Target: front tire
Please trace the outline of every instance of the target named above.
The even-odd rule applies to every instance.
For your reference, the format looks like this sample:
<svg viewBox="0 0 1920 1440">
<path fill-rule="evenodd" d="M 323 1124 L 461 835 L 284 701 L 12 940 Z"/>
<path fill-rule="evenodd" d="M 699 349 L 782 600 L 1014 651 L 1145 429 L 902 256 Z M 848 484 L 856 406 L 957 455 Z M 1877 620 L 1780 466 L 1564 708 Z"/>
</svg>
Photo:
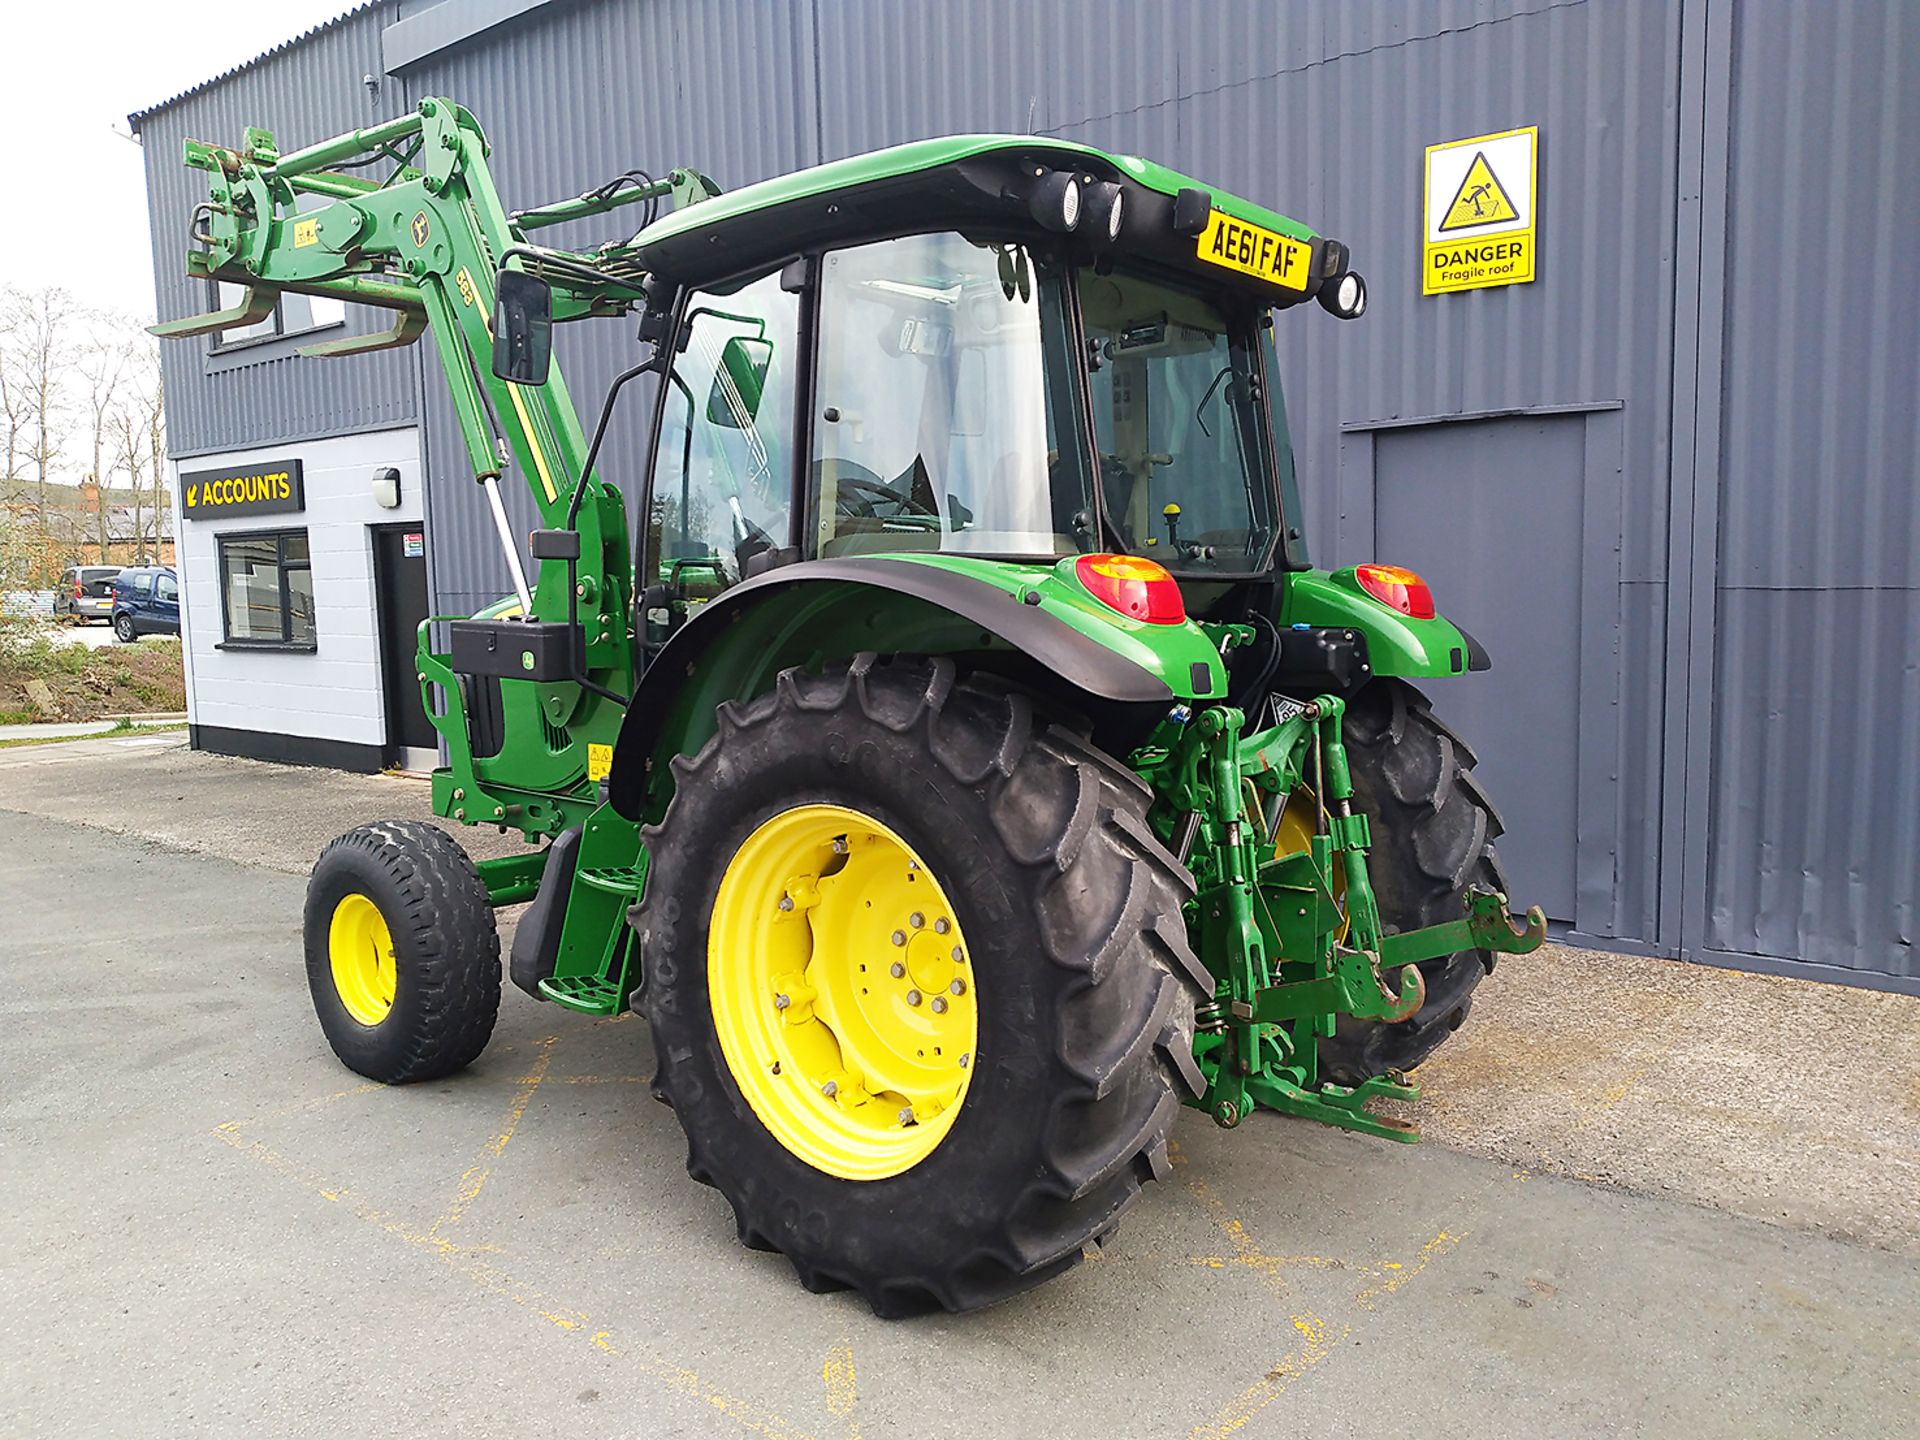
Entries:
<svg viewBox="0 0 1920 1440">
<path fill-rule="evenodd" d="M 123 613 L 112 618 L 111 625 L 117 639 L 123 643 L 134 643 L 137 639 L 137 632 L 130 615 Z"/>
<path fill-rule="evenodd" d="M 1462 739 L 1435 717 L 1419 689 L 1398 679 L 1375 679 L 1349 701 L 1343 729 L 1357 808 L 1368 813 L 1372 838 L 1368 869 L 1384 930 L 1393 934 L 1461 918 L 1467 889 L 1475 884 L 1506 892 L 1507 880 L 1492 843 L 1504 828 L 1498 812 L 1474 776 L 1475 755 Z M 1427 993 L 1421 1008 L 1406 1020 L 1392 1023 L 1339 1016 L 1335 1035 L 1321 1042 L 1320 1059 L 1325 1077 L 1350 1086 L 1392 1070 L 1409 1070 L 1421 1063 L 1465 1021 L 1477 983 L 1494 968 L 1491 952 L 1469 950 L 1420 962 Z"/>
<path fill-rule="evenodd" d="M 1212 985 L 1188 944 L 1181 911 L 1192 881 L 1146 827 L 1147 788 L 1072 732 L 1045 724 L 1025 694 L 957 676 L 948 661 L 879 664 L 870 655 L 819 674 L 787 670 L 772 693 L 719 709 L 719 731 L 695 757 L 675 759 L 676 793 L 661 823 L 645 832 L 652 866 L 643 903 L 633 911 L 645 975 L 639 1000 L 655 1035 L 656 1093 L 672 1105 L 689 1139 L 689 1174 L 718 1188 L 732 1205 L 743 1244 L 786 1254 L 807 1289 L 856 1288 L 880 1316 L 981 1307 L 1022 1291 L 1077 1263 L 1086 1244 L 1109 1234 L 1143 1182 L 1166 1173 L 1168 1134 L 1182 1100 L 1202 1087 L 1192 1053 L 1194 1004 Z M 867 1032 L 834 1005 L 882 1006 L 880 1026 L 901 1021 L 939 1038 L 887 985 L 924 985 L 919 949 L 948 913 L 964 951 L 971 1050 L 934 1144 L 918 1144 L 914 1060 L 868 1064 Z M 841 1029 L 783 1043 L 797 1003 L 825 1005 Z M 893 869 L 870 884 L 855 872 L 870 845 Z M 760 980 L 739 981 L 760 949 L 781 951 Z M 838 918 L 817 897 L 849 875 Z M 835 1002 L 865 985 L 874 995 Z"/>
<path fill-rule="evenodd" d="M 397 1084 L 439 1078 L 464 1068 L 482 1053 L 495 1023 L 501 988 L 499 940 L 487 891 L 465 850 L 443 830 L 422 821 L 385 821 L 359 827 L 331 841 L 316 863 L 309 883 L 304 916 L 306 967 L 315 1010 L 330 1045 L 347 1068 L 378 1082 Z"/>
</svg>

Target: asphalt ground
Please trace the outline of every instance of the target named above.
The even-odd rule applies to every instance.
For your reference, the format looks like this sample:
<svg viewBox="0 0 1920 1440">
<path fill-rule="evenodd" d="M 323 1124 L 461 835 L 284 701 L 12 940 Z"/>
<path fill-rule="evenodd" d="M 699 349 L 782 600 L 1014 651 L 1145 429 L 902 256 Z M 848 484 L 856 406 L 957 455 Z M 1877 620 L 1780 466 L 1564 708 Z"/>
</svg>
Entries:
<svg viewBox="0 0 1920 1440">
<path fill-rule="evenodd" d="M 1098 1258 L 1030 1295 L 977 1315 L 880 1323 L 850 1297 L 806 1295 L 781 1258 L 739 1248 L 725 1202 L 686 1178 L 678 1123 L 646 1094 L 652 1058 L 643 1020 L 585 1021 L 508 993 L 491 1048 L 461 1077 L 397 1090 L 362 1084 L 336 1064 L 311 1018 L 298 946 L 303 872 L 325 837 L 362 819 L 425 809 L 419 782 L 216 761 L 156 735 L 0 752 L 0 1011 L 0 1435 L 545 1435 L 841 1437 L 1408 1435 L 1897 1436 L 1920 1434 L 1920 1004 L 1893 997 L 1559 949 L 1502 965 L 1469 1024 L 1424 1072 L 1426 1144 L 1409 1148 L 1269 1116 L 1228 1134 L 1187 1113 L 1170 1181 L 1150 1188 Z"/>
</svg>

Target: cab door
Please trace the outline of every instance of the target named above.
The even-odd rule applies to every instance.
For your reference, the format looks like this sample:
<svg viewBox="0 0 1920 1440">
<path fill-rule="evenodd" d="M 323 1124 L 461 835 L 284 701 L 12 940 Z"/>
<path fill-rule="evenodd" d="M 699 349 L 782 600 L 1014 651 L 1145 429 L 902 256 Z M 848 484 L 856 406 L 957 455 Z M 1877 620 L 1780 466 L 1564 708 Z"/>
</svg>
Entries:
<svg viewBox="0 0 1920 1440">
<path fill-rule="evenodd" d="M 774 552 L 790 548 L 801 296 L 782 288 L 778 272 L 689 294 L 683 301 L 660 407 L 640 563 L 643 651 L 648 657 L 701 605 L 766 564 Z"/>
</svg>

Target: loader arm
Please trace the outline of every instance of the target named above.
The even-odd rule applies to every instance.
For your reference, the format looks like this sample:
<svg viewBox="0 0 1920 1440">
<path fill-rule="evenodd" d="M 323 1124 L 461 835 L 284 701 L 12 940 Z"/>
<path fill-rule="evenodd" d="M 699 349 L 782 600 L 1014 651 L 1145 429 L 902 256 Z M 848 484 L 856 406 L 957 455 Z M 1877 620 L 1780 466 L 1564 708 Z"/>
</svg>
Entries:
<svg viewBox="0 0 1920 1440">
<path fill-rule="evenodd" d="M 209 197 L 195 212 L 188 273 L 246 288 L 239 305 L 153 327 L 166 338 L 218 332 L 261 319 L 281 292 L 326 296 L 396 312 L 391 329 L 307 347 L 302 355 L 331 358 L 408 344 L 430 332 L 448 387 L 471 473 L 484 491 L 517 592 L 517 604 L 496 608 L 529 628 L 505 634 L 504 648 L 544 627 L 568 626 L 564 677 L 543 664 L 536 678 L 457 674 L 422 626 L 418 664 L 425 708 L 448 747 L 450 765 L 435 774 L 435 808 L 453 818 L 509 824 L 533 836 L 554 833 L 588 814 L 636 674 L 631 634 L 632 554 L 623 498 L 617 488 L 584 471 L 587 447 L 583 427 L 557 365 L 540 384 L 511 383 L 493 373 L 496 275 L 503 268 L 533 272 L 551 285 L 555 321 L 622 314 L 645 302 L 644 275 L 621 244 L 580 252 L 529 244 L 527 232 L 639 202 L 685 204 L 713 194 L 711 182 L 687 169 L 656 182 L 635 176 L 555 205 L 509 214 L 487 168 L 488 143 L 470 113 L 449 100 L 429 98 L 410 114 L 281 156 L 265 130 L 249 129 L 239 150 L 187 140 L 184 163 L 208 174 Z M 539 570 L 530 582 L 498 488 L 510 470 L 527 486 L 546 530 L 578 535 L 537 549 Z"/>
</svg>

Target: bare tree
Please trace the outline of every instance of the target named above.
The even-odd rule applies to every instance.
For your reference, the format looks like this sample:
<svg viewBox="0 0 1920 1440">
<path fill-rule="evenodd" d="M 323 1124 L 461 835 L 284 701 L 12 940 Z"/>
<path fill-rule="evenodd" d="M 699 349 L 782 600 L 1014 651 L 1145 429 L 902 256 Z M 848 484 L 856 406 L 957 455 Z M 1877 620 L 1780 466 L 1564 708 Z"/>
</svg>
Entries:
<svg viewBox="0 0 1920 1440">
<path fill-rule="evenodd" d="M 128 365 L 120 397 L 115 406 L 115 469 L 125 471 L 131 488 L 136 564 L 158 557 L 160 537 L 166 532 L 162 518 L 162 493 L 164 474 L 164 409 L 162 384 L 157 348 L 146 336 L 140 336 L 130 341 Z"/>
<path fill-rule="evenodd" d="M 25 323 L 27 298 L 14 287 L 0 289 L 0 442 L 4 447 L 4 471 L 0 473 L 0 479 L 10 482 L 20 479 L 19 469 L 30 428 L 30 412 L 24 383 L 24 369 L 14 348 Z"/>
<path fill-rule="evenodd" d="M 44 555 L 47 551 L 49 510 L 47 489 L 54 466 L 63 455 L 70 415 L 64 387 L 72 350 L 72 327 L 79 313 L 70 295 L 61 288 L 26 293 L 9 349 L 16 362 L 27 418 L 25 459 L 32 464 L 35 478 L 39 537 Z"/>
<path fill-rule="evenodd" d="M 91 443 L 92 466 L 89 475 L 95 486 L 94 503 L 99 560 L 103 565 L 110 562 L 111 531 L 108 500 L 109 475 L 106 462 L 115 427 L 117 402 L 131 357 L 130 347 L 115 317 L 95 314 L 82 342 L 81 357 L 76 369 L 85 422 Z"/>
</svg>

